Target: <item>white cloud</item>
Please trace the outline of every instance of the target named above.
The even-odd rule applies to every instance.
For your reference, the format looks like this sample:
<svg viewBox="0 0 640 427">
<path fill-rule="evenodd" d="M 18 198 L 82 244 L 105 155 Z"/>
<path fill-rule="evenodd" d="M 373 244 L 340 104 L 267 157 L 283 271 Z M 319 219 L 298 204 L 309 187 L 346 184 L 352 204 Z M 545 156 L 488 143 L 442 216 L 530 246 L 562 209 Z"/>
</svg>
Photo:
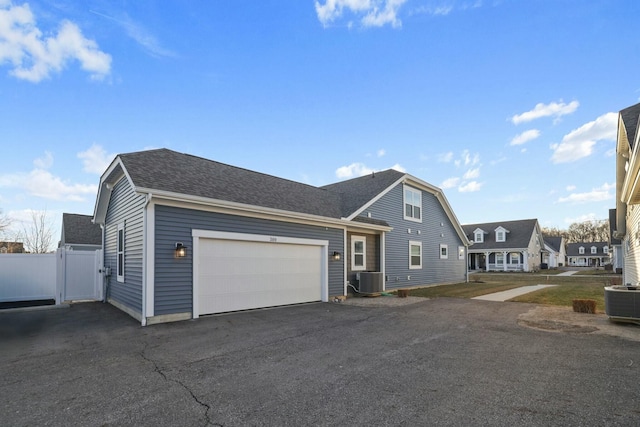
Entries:
<svg viewBox="0 0 640 427">
<path fill-rule="evenodd" d="M 574 185 L 569 185 L 566 187 L 566 191 L 572 191 L 576 189 L 577 187 Z"/>
<path fill-rule="evenodd" d="M 516 125 L 524 122 L 528 122 L 543 117 L 553 116 L 558 120 L 561 116 L 573 113 L 579 106 L 579 101 L 573 101 L 566 105 L 563 101 L 558 102 L 560 103 L 552 102 L 548 104 L 539 103 L 531 110 L 518 115 L 514 115 L 510 120 Z"/>
<path fill-rule="evenodd" d="M 336 177 L 341 178 L 349 178 L 367 175 L 367 174 L 371 174 L 375 170 L 365 166 L 364 164 L 360 163 L 353 163 L 349 165 L 340 167 L 336 171 Z"/>
<path fill-rule="evenodd" d="M 460 178 L 456 177 L 452 177 L 447 179 L 439 186 L 443 189 L 445 189 L 452 188 L 458 186 L 459 182 L 460 182 Z"/>
<path fill-rule="evenodd" d="M 438 155 L 438 162 L 447 163 L 451 162 L 453 160 L 454 154 L 453 152 L 446 152 L 448 153 L 443 153 Z"/>
<path fill-rule="evenodd" d="M 589 214 L 584 214 L 574 218 L 570 218 L 568 217 L 564 218 L 564 222 L 569 225 L 571 224 L 584 222 L 589 221 L 593 221 L 597 219 L 597 216 L 593 213 L 587 213 Z"/>
<path fill-rule="evenodd" d="M 610 191 L 615 189 L 615 184 L 610 184 L 606 183 L 599 187 L 592 189 L 592 191 L 583 193 L 573 193 L 566 197 L 562 197 L 558 199 L 557 203 L 563 203 L 580 204 L 592 202 L 599 202 L 608 200 L 612 200 L 615 196 Z"/>
<path fill-rule="evenodd" d="M 93 144 L 90 148 L 77 154 L 77 157 L 83 161 L 83 171 L 89 173 L 101 175 L 108 167 L 116 155 L 107 153 L 103 147 L 97 144 Z"/>
<path fill-rule="evenodd" d="M 586 157 L 592 154 L 593 148 L 597 141 L 604 140 L 610 140 L 615 141 L 616 137 L 618 114 L 611 112 L 599 117 L 595 120 L 587 123 L 564 136 L 561 143 L 552 144 L 550 148 L 554 151 L 551 159 L 553 163 L 563 163 L 575 161 L 581 158 Z"/>
<path fill-rule="evenodd" d="M 483 184 L 475 181 L 471 181 L 458 187 L 459 192 L 475 192 L 480 190 Z"/>
<path fill-rule="evenodd" d="M 406 169 L 399 164 L 395 164 L 390 168 L 399 172 L 406 173 Z"/>
<path fill-rule="evenodd" d="M 386 155 L 386 150 L 382 149 L 381 149 L 377 151 L 377 157 L 382 157 Z"/>
<path fill-rule="evenodd" d="M 449 5 L 440 5 L 438 6 L 421 6 L 413 10 L 412 14 L 423 14 L 437 16 L 445 16 L 449 14 L 454 10 L 453 6 Z"/>
<path fill-rule="evenodd" d="M 470 169 L 463 175 L 463 179 L 467 180 L 474 179 L 478 178 L 480 175 L 480 168 L 476 168 L 474 169 Z"/>
<path fill-rule="evenodd" d="M 63 180 L 59 177 L 54 175 L 44 168 L 53 165 L 53 157 L 50 152 L 46 152 L 44 157 L 34 160 L 35 169 L 27 173 L 10 173 L 0 175 L 0 188 L 11 188 L 20 189 L 27 192 L 29 195 L 50 200 L 63 201 L 86 201 L 89 195 L 92 199 L 97 193 L 97 185 L 74 184 Z"/>
<path fill-rule="evenodd" d="M 173 52 L 163 47 L 154 35 L 140 24 L 134 21 L 126 14 L 120 18 L 117 18 L 92 10 L 91 13 L 102 17 L 112 21 L 119 25 L 124 30 L 127 35 L 137 43 L 152 56 L 157 57 L 176 57 L 177 55 Z"/>
<path fill-rule="evenodd" d="M 537 138 L 540 136 L 540 131 L 536 129 L 532 129 L 523 132 L 517 135 L 511 140 L 510 144 L 511 146 L 520 145 Z"/>
<path fill-rule="evenodd" d="M 401 21 L 398 17 L 398 10 L 407 0 L 325 0 L 324 5 L 315 0 L 315 7 L 317 16 L 319 20 L 325 27 L 342 17 L 344 12 L 347 11 L 360 18 L 361 25 L 365 27 L 381 27 L 389 23 L 393 27 L 401 27 Z"/>
<path fill-rule="evenodd" d="M 51 152 L 47 151 L 45 151 L 45 153 L 43 157 L 37 158 L 33 161 L 33 163 L 36 168 L 45 169 L 49 169 L 53 164 L 53 156 Z"/>
<path fill-rule="evenodd" d="M 53 72 L 60 72 L 65 68 L 68 62 L 75 60 L 79 62 L 82 69 L 90 73 L 93 79 L 102 79 L 110 73 L 111 61 L 111 56 L 99 50 L 97 43 L 93 40 L 85 38 L 77 25 L 67 20 L 61 22 L 58 32 L 55 36 L 43 37 L 42 31 L 37 27 L 35 19 L 27 2 L 21 6 L 14 6 L 11 2 L 0 1 L 0 64 L 9 63 L 13 68 L 9 73 L 17 78 L 36 83 L 48 77 Z"/>
<path fill-rule="evenodd" d="M 351 164 L 347 166 L 343 166 L 337 169 L 335 173 L 337 178 L 344 179 L 362 176 L 370 174 L 378 171 L 378 169 L 373 169 L 368 167 L 362 163 L 356 163 Z M 395 164 L 390 168 L 400 172 L 405 173 L 406 169 L 399 164 Z"/>
</svg>

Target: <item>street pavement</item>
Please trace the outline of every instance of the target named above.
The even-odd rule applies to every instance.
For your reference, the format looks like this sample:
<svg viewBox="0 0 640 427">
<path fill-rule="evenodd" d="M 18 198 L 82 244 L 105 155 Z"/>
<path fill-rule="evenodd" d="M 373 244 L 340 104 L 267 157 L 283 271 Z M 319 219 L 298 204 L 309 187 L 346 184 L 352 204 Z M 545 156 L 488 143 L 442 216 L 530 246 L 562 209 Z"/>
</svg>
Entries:
<svg viewBox="0 0 640 427">
<path fill-rule="evenodd" d="M 469 426 L 582 426 L 587 425 L 638 426 L 640 419 L 640 343 L 615 337 L 585 333 L 550 332 L 521 326 L 517 317 L 537 307 L 531 304 L 441 298 L 393 307 L 368 307 L 328 303 L 311 304 L 206 317 L 200 319 L 145 327 L 112 306 L 100 303 L 74 304 L 65 309 L 10 312 L 0 312 L 0 424 L 10 426 L 131 425 L 154 426 L 304 426 L 416 425 Z"/>
</svg>

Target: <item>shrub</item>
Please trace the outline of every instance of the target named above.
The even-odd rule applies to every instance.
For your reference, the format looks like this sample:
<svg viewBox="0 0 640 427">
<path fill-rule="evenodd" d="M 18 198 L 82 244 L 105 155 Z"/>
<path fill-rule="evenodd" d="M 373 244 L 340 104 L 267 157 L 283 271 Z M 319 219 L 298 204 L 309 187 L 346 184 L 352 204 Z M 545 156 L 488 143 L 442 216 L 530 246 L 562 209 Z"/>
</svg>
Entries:
<svg viewBox="0 0 640 427">
<path fill-rule="evenodd" d="M 596 313 L 596 301 L 589 299 L 573 299 L 572 302 L 574 312 L 583 313 L 587 313 L 592 314 Z"/>
</svg>

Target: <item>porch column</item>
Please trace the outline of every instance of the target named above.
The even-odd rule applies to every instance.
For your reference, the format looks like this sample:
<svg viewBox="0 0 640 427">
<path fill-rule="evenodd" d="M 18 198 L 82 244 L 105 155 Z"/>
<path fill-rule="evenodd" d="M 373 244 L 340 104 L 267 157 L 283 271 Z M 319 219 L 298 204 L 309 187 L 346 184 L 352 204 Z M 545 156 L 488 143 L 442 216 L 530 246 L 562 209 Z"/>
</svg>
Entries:
<svg viewBox="0 0 640 427">
<path fill-rule="evenodd" d="M 507 252 L 505 251 L 503 251 L 503 271 L 507 271 L 507 265 L 508 267 L 507 260 Z"/>
<path fill-rule="evenodd" d="M 485 252 L 485 271 L 489 271 L 489 252 Z"/>
<path fill-rule="evenodd" d="M 523 271 L 529 271 L 528 252 L 529 251 L 525 250 L 522 252 L 523 260 Z"/>
</svg>

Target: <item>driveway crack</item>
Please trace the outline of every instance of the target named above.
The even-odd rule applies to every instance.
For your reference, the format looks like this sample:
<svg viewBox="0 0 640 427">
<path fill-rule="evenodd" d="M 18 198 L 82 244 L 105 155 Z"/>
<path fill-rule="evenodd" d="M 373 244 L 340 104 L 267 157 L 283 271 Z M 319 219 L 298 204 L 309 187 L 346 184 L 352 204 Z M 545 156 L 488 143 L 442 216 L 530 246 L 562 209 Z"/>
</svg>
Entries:
<svg viewBox="0 0 640 427">
<path fill-rule="evenodd" d="M 205 418 L 205 426 L 214 426 L 223 427 L 223 424 L 215 423 L 211 420 L 210 415 L 211 406 L 198 398 L 191 388 L 181 381 L 177 379 L 169 378 L 165 372 L 161 368 L 156 361 L 146 355 L 146 351 L 148 347 L 148 343 L 145 342 L 142 350 L 139 355 L 146 361 L 152 364 L 154 371 L 160 375 L 165 381 L 169 381 L 179 385 L 188 392 L 192 399 L 205 410 L 204 414 Z"/>
</svg>

